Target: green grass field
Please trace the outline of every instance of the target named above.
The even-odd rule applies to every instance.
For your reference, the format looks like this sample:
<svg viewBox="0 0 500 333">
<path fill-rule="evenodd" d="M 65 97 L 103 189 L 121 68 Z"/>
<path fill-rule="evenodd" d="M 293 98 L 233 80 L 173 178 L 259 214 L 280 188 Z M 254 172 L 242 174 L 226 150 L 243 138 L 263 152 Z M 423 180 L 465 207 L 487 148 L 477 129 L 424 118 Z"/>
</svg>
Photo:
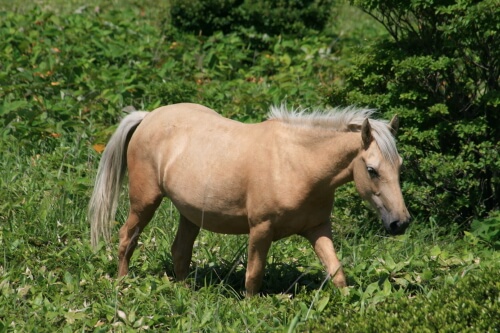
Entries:
<svg viewBox="0 0 500 333">
<path fill-rule="evenodd" d="M 334 242 L 348 277 L 349 288 L 338 290 L 325 277 L 324 270 L 306 240 L 295 236 L 274 243 L 269 253 L 262 297 L 243 298 L 247 237 L 221 235 L 202 231 L 195 244 L 190 278 L 184 283 L 174 282 L 170 249 L 177 226 L 178 213 L 167 199 L 141 237 L 128 276 L 117 281 L 117 231 L 111 245 L 102 244 L 96 252 L 90 246 L 86 209 L 99 159 L 99 145 L 105 143 L 126 106 L 150 110 L 159 105 L 182 101 L 198 102 L 213 107 L 225 115 L 243 121 L 261 121 L 269 104 L 285 100 L 292 105 L 323 106 L 322 92 L 326 83 L 341 79 L 336 74 L 368 39 L 381 37 L 381 28 L 354 8 L 342 6 L 332 20 L 330 33 L 297 39 L 283 37 L 258 40 L 268 49 L 255 52 L 243 38 L 230 34 L 200 39 L 168 30 L 162 20 L 168 16 L 167 7 L 136 1 L 54 1 L 18 2 L 0 1 L 0 119 L 3 128 L 0 132 L 0 332 L 166 331 L 183 332 L 386 332 L 498 332 L 500 328 L 500 253 L 480 235 L 452 227 L 444 228 L 431 219 L 416 216 L 405 236 L 389 237 L 373 213 L 361 201 L 351 185 L 339 190 L 333 215 Z M 127 216 L 127 193 L 123 190 L 115 232 Z"/>
</svg>

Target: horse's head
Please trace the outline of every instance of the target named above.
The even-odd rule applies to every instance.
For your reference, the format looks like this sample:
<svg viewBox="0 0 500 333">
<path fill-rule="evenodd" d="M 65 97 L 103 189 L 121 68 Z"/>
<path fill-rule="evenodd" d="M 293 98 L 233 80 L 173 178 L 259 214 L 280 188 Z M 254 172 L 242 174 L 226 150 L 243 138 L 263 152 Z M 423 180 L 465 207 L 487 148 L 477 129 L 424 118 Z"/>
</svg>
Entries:
<svg viewBox="0 0 500 333">
<path fill-rule="evenodd" d="M 361 133 L 363 148 L 354 163 L 353 175 L 356 187 L 361 197 L 369 202 L 379 213 L 383 221 L 385 229 L 392 234 L 400 234 L 404 232 L 408 225 L 410 220 L 410 216 L 407 209 L 401 192 L 400 183 L 400 168 L 402 163 L 402 159 L 397 152 L 391 133 L 395 136 L 398 126 L 398 119 L 396 115 L 389 124 L 389 131 L 382 131 L 372 132 L 372 127 L 366 118 L 361 127 Z M 380 127 L 381 124 L 376 124 Z"/>
</svg>

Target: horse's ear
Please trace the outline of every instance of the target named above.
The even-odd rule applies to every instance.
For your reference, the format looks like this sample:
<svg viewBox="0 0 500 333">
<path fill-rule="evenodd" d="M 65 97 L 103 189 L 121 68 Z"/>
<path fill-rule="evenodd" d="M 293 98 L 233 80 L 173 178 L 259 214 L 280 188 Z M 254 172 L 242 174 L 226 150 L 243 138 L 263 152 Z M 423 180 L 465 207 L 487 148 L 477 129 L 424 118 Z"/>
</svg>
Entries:
<svg viewBox="0 0 500 333">
<path fill-rule="evenodd" d="M 397 136 L 396 135 L 399 128 L 399 117 L 396 113 L 396 116 L 395 114 L 389 124 L 389 127 L 393 136 Z"/>
<path fill-rule="evenodd" d="M 368 118 L 366 118 L 363 122 L 361 128 L 361 133 L 363 144 L 366 150 L 369 146 L 373 140 L 373 137 L 371 131 L 371 127 Z"/>
</svg>

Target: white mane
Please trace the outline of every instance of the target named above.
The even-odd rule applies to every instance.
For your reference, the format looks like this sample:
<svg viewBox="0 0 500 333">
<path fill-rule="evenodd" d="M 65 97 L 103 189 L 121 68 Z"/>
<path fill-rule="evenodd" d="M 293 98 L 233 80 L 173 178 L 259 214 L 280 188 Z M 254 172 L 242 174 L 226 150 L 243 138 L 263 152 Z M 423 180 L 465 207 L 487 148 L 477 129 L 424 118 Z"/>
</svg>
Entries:
<svg viewBox="0 0 500 333">
<path fill-rule="evenodd" d="M 380 149 L 385 159 L 389 160 L 393 165 L 397 165 L 399 157 L 395 143 L 395 139 L 388 126 L 388 121 L 373 119 L 371 117 L 375 111 L 374 109 L 357 108 L 352 106 L 343 108 L 336 108 L 325 110 L 313 110 L 309 112 L 307 109 L 294 109 L 290 110 L 283 104 L 280 106 L 272 106 L 268 115 L 268 119 L 275 119 L 291 125 L 297 126 L 318 127 L 341 132 L 359 132 L 363 121 L 368 117 L 372 130 L 372 134 Z"/>
</svg>

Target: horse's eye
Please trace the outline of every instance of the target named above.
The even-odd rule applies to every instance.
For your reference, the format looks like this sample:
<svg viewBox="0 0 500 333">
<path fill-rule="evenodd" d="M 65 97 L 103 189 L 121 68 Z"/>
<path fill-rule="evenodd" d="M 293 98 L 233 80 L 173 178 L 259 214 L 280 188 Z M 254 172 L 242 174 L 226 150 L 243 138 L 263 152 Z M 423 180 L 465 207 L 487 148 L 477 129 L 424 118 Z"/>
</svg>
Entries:
<svg viewBox="0 0 500 333">
<path fill-rule="evenodd" d="M 370 176 L 370 178 L 378 178 L 379 176 L 378 172 L 372 167 L 367 167 L 367 170 Z"/>
</svg>

